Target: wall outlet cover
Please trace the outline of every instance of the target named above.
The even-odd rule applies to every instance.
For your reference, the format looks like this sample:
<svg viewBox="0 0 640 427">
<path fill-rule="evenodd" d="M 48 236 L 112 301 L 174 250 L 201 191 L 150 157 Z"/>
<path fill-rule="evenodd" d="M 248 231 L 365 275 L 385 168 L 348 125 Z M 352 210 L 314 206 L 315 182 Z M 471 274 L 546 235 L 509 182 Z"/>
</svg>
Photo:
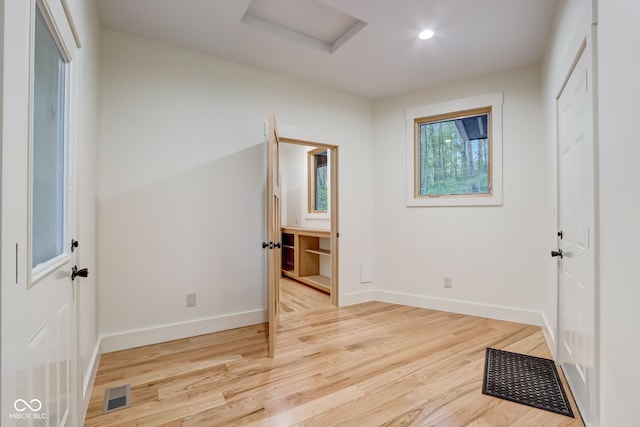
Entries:
<svg viewBox="0 0 640 427">
<path fill-rule="evenodd" d="M 361 263 L 360 276 L 360 280 L 362 284 L 370 283 L 374 281 L 374 277 L 373 262 L 372 260 L 362 260 Z"/>
<path fill-rule="evenodd" d="M 186 305 L 187 307 L 191 307 L 196 306 L 196 294 L 194 293 L 190 293 L 192 294 L 187 294 Z"/>
</svg>

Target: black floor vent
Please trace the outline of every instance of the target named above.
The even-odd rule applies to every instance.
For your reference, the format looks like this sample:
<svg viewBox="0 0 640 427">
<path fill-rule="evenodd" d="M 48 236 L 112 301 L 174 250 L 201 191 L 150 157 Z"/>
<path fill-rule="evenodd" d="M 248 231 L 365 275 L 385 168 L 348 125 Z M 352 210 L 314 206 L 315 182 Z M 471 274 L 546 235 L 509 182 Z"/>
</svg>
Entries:
<svg viewBox="0 0 640 427">
<path fill-rule="evenodd" d="M 103 414 L 105 414 L 128 407 L 130 404 L 130 397 L 131 391 L 130 384 L 125 385 L 109 389 L 106 390 L 105 395 L 103 410 Z"/>
</svg>

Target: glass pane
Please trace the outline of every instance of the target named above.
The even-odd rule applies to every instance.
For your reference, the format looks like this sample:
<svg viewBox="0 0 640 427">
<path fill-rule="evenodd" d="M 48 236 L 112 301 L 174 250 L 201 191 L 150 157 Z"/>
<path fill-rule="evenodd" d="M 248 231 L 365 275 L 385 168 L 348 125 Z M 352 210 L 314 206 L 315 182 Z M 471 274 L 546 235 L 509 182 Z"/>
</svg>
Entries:
<svg viewBox="0 0 640 427">
<path fill-rule="evenodd" d="M 65 116 L 65 62 L 39 10 L 36 10 L 35 34 L 34 81 L 33 163 L 32 236 L 32 268 L 63 253 L 65 214 L 65 134 L 64 130 Z"/>
<path fill-rule="evenodd" d="M 327 151 L 320 152 L 314 156 L 315 172 L 315 211 L 326 212 L 328 209 L 328 188 L 327 184 L 328 172 L 328 162 Z"/>
<path fill-rule="evenodd" d="M 490 157 L 488 128 L 489 114 L 481 114 L 473 116 L 435 122 L 423 123 L 419 125 L 420 147 L 420 170 L 419 195 L 452 195 L 489 194 L 489 169 Z"/>
</svg>

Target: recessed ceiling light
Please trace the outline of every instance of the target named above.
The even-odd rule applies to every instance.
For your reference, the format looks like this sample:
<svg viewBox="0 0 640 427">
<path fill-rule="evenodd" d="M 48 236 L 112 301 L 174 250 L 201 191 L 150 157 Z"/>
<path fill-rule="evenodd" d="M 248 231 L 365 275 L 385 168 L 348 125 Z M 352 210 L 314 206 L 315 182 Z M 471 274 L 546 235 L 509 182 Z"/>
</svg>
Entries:
<svg viewBox="0 0 640 427">
<path fill-rule="evenodd" d="M 429 29 L 426 29 L 419 33 L 419 38 L 423 40 L 426 40 L 431 38 L 434 36 L 434 32 L 433 31 Z"/>
</svg>

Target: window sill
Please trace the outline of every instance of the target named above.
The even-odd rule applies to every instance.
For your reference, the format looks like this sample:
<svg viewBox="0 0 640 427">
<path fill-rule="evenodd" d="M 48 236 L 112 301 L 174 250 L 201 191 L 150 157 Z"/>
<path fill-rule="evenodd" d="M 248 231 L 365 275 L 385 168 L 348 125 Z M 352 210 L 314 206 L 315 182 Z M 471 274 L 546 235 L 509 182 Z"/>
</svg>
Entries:
<svg viewBox="0 0 640 427">
<path fill-rule="evenodd" d="M 33 268 L 30 275 L 29 286 L 30 287 L 34 286 L 37 282 L 41 280 L 48 275 L 67 263 L 71 260 L 71 256 L 67 253 L 63 253 L 43 263 L 39 264 Z"/>
</svg>

